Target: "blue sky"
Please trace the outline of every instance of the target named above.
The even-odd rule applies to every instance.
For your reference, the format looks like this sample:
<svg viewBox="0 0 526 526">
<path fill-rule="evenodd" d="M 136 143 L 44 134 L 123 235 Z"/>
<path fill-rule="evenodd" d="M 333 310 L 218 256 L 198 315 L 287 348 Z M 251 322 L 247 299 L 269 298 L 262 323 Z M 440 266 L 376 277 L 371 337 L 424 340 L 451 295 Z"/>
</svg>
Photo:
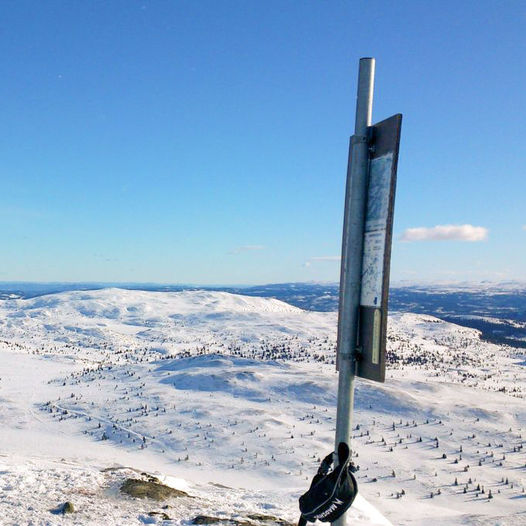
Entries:
<svg viewBox="0 0 526 526">
<path fill-rule="evenodd" d="M 399 112 L 404 115 L 398 176 L 392 266 L 392 280 L 447 280 L 526 279 L 526 165 L 524 111 L 526 104 L 526 6 L 524 2 L 322 1 L 45 1 L 5 1 L 0 3 L 1 188 L 0 281 L 137 281 L 212 284 L 256 283 L 338 279 L 348 138 L 353 131 L 358 58 L 373 55 L 377 61 L 373 122 Z M 470 241 L 469 226 L 486 229 L 480 241 Z M 425 228 L 423 240 L 410 240 L 414 228 Z M 447 225 L 454 225 L 445 235 L 434 235 Z"/>
</svg>

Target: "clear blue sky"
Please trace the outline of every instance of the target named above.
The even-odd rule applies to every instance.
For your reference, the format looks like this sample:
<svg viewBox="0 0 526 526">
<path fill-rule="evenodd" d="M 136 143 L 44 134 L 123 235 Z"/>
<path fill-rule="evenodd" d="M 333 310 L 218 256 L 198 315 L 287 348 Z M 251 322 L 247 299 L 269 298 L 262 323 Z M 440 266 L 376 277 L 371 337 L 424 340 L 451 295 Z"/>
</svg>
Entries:
<svg viewBox="0 0 526 526">
<path fill-rule="evenodd" d="M 212 284 L 251 283 L 338 279 L 348 138 L 353 130 L 358 58 L 371 55 L 377 59 L 374 122 L 399 112 L 404 114 L 395 218 L 392 279 L 526 279 L 526 115 L 526 4 L 522 1 L 246 1 L 69 1 L 5 0 L 0 3 L 1 189 L 0 280 L 71 281 L 139 281 Z M 487 240 L 401 240 L 408 228 L 466 224 L 487 229 Z"/>
</svg>

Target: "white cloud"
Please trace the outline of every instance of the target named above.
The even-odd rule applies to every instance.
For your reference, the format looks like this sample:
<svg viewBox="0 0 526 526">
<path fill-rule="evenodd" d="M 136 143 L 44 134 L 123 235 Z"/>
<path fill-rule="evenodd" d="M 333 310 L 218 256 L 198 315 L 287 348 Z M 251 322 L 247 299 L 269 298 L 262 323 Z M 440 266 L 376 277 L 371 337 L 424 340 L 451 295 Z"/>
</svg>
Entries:
<svg viewBox="0 0 526 526">
<path fill-rule="evenodd" d="M 526 231 L 526 225 L 523 225 L 522 229 Z"/>
<path fill-rule="evenodd" d="M 466 224 L 467 225 L 439 225 L 429 228 L 424 227 L 410 228 L 405 230 L 400 239 L 408 242 L 415 241 L 438 241 L 447 240 L 468 241 L 472 242 L 477 241 L 483 241 L 487 239 L 488 233 L 488 229 L 483 227 Z"/>
</svg>

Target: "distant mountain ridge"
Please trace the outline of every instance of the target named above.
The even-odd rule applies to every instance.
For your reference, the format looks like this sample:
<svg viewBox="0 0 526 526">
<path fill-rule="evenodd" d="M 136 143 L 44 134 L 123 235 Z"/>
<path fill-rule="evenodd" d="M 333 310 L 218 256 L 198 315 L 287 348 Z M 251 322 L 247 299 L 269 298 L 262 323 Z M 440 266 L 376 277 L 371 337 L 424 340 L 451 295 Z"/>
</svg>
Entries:
<svg viewBox="0 0 526 526">
<path fill-rule="evenodd" d="M 409 312 L 433 315 L 448 321 L 480 330 L 484 338 L 490 341 L 526 348 L 526 283 L 519 281 L 500 282 L 456 283 L 396 283 L 391 287 L 389 309 L 393 312 Z M 202 287 L 191 285 L 168 285 L 148 283 L 123 283 L 117 284 L 95 283 L 0 283 L 0 299 L 32 298 L 47 294 L 77 290 L 97 290 L 113 286 L 120 289 L 165 292 L 196 291 L 196 290 L 229 292 L 246 296 L 274 298 L 305 310 L 321 312 L 334 312 L 338 310 L 339 292 L 339 285 L 335 283 L 288 283 L 251 286 L 213 287 Z"/>
</svg>

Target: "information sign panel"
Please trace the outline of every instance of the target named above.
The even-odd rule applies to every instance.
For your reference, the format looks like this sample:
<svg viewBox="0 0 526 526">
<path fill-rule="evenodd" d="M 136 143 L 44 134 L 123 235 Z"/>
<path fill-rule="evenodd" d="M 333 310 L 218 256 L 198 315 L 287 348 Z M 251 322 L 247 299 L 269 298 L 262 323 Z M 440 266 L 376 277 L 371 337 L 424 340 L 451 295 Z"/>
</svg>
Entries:
<svg viewBox="0 0 526 526">
<path fill-rule="evenodd" d="M 385 381 L 385 362 L 390 262 L 397 165 L 402 115 L 397 114 L 371 127 L 371 150 L 369 166 L 368 188 L 363 251 L 360 310 L 359 343 L 360 354 L 357 366 L 357 376 L 381 382 Z"/>
</svg>

